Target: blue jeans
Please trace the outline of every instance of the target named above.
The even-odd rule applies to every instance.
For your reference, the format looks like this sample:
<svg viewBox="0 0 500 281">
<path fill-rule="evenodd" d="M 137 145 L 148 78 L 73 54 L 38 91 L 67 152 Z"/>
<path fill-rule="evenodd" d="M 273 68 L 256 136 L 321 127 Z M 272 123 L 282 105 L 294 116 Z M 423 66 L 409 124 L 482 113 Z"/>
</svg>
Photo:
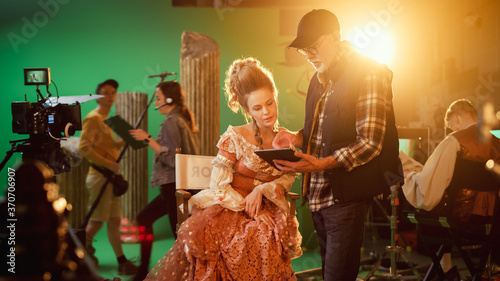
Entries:
<svg viewBox="0 0 500 281">
<path fill-rule="evenodd" d="M 371 200 L 363 200 L 345 204 L 331 206 L 312 213 L 312 217 L 319 241 L 322 262 L 323 276 L 324 281 L 355 281 L 359 272 L 360 258 L 360 251 L 363 239 L 364 231 L 364 223 Z"/>
</svg>

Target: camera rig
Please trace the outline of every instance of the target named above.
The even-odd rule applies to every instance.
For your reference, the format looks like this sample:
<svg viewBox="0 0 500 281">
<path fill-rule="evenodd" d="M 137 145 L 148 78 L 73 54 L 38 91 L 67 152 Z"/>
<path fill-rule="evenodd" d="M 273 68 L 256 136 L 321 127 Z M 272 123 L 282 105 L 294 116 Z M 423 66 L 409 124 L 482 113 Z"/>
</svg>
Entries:
<svg viewBox="0 0 500 281">
<path fill-rule="evenodd" d="M 48 99 L 43 103 L 40 101 L 36 103 L 26 102 L 12 102 L 11 105 L 13 121 L 12 122 L 12 129 L 13 133 L 24 134 L 28 134 L 33 137 L 36 136 L 48 136 L 54 139 L 57 139 L 63 137 L 69 137 L 75 134 L 76 130 L 82 130 L 80 105 L 78 102 L 72 105 L 59 103 L 53 107 Z"/>
<path fill-rule="evenodd" d="M 91 95 L 67 97 L 52 97 L 49 91 L 50 77 L 50 68 L 24 68 L 24 77 L 25 85 L 36 85 L 36 90 L 38 97 L 36 102 L 32 102 L 24 101 L 11 103 L 12 121 L 12 132 L 19 134 L 28 134 L 30 138 L 10 141 L 12 148 L 0 165 L 0 171 L 14 152 L 22 152 L 23 156 L 23 161 L 30 160 L 38 160 L 48 164 L 53 169 L 56 174 L 70 171 L 70 160 L 63 152 L 59 142 L 74 135 L 76 131 L 82 129 L 81 112 L 80 103 L 89 100 L 98 98 L 103 96 L 97 95 Z M 40 85 L 46 85 L 47 91 L 47 97 L 43 96 L 40 91 Z"/>
</svg>

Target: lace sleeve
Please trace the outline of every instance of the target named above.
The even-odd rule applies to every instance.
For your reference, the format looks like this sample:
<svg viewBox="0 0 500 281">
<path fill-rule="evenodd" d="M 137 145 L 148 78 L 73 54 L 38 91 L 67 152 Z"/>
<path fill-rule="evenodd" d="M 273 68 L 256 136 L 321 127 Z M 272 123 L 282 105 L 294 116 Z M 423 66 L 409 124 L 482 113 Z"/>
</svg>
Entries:
<svg viewBox="0 0 500 281">
<path fill-rule="evenodd" d="M 233 132 L 228 130 L 227 132 L 222 135 L 218 143 L 217 142 L 217 147 L 221 150 L 226 151 L 230 153 L 236 153 L 236 149 L 234 141 L 231 137 L 235 134 Z"/>
<path fill-rule="evenodd" d="M 236 155 L 228 151 L 235 145 L 231 146 L 231 140 L 228 138 L 223 141 L 222 138 L 218 145 L 220 148 L 218 155 L 212 162 L 213 166 L 210 183 L 210 189 L 201 191 L 190 199 L 190 206 L 193 205 L 199 208 L 205 208 L 215 204 L 220 204 L 222 207 L 227 208 L 233 211 L 240 211 L 244 210 L 244 206 L 241 205 L 244 199 L 240 194 L 231 187 L 234 172 L 233 167 L 236 159 Z"/>
<path fill-rule="evenodd" d="M 284 188 L 288 192 L 291 188 L 291 187 L 295 180 L 295 173 L 285 173 L 274 181 L 264 183 L 255 187 L 255 188 L 259 189 L 266 198 L 271 201 L 288 214 L 290 208 L 288 202 L 284 196 L 280 198 L 276 197 L 276 192 L 277 188 Z"/>
</svg>

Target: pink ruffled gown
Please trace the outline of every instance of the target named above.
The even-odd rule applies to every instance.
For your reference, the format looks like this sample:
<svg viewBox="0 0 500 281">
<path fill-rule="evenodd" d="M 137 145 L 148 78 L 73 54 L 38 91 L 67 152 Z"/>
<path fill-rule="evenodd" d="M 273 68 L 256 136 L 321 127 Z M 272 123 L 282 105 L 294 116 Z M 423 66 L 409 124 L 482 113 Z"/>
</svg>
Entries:
<svg viewBox="0 0 500 281">
<path fill-rule="evenodd" d="M 210 188 L 195 195 L 190 201 L 192 208 L 192 216 L 182 224 L 178 232 L 178 238 L 172 247 L 150 272 L 145 280 L 296 280 L 291 264 L 291 259 L 302 254 L 301 246 L 302 237 L 298 230 L 298 222 L 295 216 L 289 216 L 289 202 L 283 197 L 276 196 L 276 188 L 290 189 L 296 174 L 282 172 L 272 167 L 254 153 L 257 148 L 235 132 L 230 125 L 228 129 L 222 136 L 218 144 L 219 152 L 214 160 Z M 263 208 L 273 215 L 275 220 L 275 227 L 272 229 L 263 223 L 249 218 L 241 204 L 242 200 L 255 188 L 260 188 L 263 194 Z"/>
</svg>

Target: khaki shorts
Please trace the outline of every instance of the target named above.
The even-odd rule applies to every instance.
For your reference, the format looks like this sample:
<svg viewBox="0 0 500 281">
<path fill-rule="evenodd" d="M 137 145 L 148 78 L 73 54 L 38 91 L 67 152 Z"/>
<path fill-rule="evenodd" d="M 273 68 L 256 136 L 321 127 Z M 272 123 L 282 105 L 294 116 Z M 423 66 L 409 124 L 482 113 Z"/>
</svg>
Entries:
<svg viewBox="0 0 500 281">
<path fill-rule="evenodd" d="M 98 204 L 92 215 L 91 214 L 90 220 L 94 221 L 107 222 L 111 218 L 121 218 L 121 197 L 114 196 L 112 189 L 113 189 L 112 184 L 108 183 L 107 187 Z M 90 210 L 93 203 L 97 197 L 106 179 L 103 175 L 99 173 L 93 174 L 88 174 L 86 178 L 86 185 L 89 192 L 89 203 L 88 210 Z"/>
</svg>

